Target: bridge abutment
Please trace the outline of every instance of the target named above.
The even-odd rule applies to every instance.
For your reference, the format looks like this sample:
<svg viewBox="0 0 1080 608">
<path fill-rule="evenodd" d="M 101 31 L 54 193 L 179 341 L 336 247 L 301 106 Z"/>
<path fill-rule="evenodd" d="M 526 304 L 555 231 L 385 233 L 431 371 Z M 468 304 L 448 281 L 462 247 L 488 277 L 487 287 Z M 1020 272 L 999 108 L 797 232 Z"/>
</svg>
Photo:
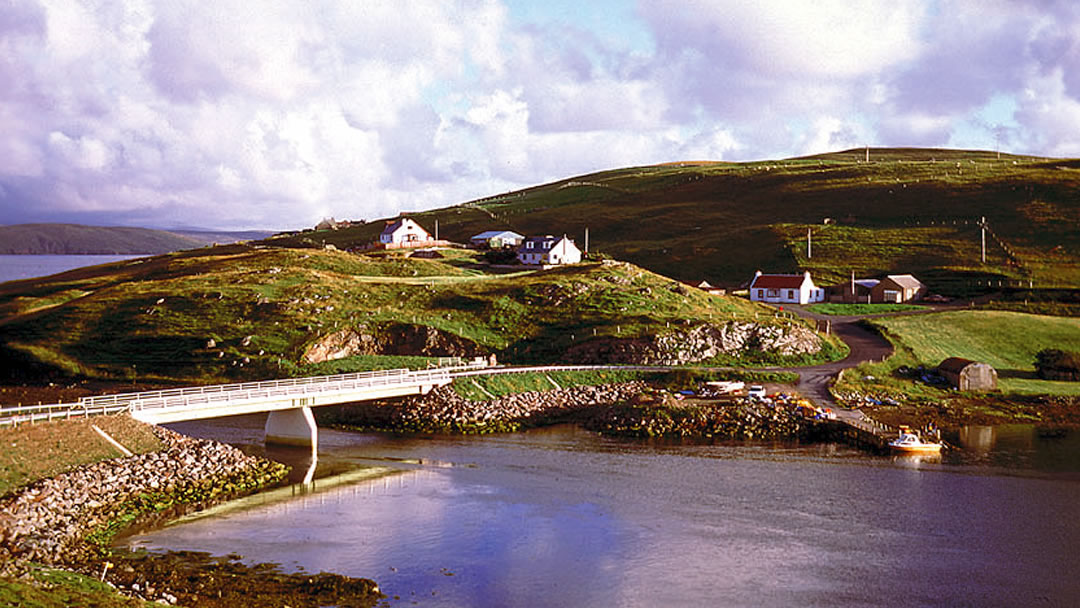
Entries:
<svg viewBox="0 0 1080 608">
<path fill-rule="evenodd" d="M 318 428 L 310 407 L 304 406 L 299 408 L 273 411 L 269 412 L 265 426 L 265 442 L 295 446 L 310 446 L 313 451 L 317 451 L 318 441 Z"/>
</svg>

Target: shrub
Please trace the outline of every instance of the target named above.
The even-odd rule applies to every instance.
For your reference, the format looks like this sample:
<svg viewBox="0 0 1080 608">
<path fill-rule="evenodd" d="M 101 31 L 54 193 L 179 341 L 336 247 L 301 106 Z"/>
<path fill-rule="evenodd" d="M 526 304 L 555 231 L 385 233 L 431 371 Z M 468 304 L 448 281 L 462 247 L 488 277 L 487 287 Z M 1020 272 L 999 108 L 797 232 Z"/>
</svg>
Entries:
<svg viewBox="0 0 1080 608">
<path fill-rule="evenodd" d="M 1036 353 L 1035 367 L 1038 376 L 1043 379 L 1052 380 L 1080 381 L 1080 353 L 1055 349 L 1044 349 Z"/>
</svg>

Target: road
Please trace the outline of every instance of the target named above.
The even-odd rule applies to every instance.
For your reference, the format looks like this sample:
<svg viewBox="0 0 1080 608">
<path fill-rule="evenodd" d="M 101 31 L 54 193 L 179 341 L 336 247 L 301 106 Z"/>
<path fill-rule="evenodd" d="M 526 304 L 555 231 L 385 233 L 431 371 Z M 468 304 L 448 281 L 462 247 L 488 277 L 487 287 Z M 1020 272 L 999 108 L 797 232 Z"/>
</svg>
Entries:
<svg viewBox="0 0 1080 608">
<path fill-rule="evenodd" d="M 803 395 L 821 407 L 831 408 L 840 417 L 862 418 L 862 412 L 840 409 L 829 391 L 829 382 L 842 370 L 869 361 L 880 361 L 891 355 L 893 351 L 892 345 L 881 335 L 860 325 L 861 316 L 834 316 L 817 314 L 798 306 L 788 305 L 787 309 L 792 311 L 801 317 L 817 321 L 830 321 L 832 333 L 841 338 L 850 348 L 849 356 L 842 360 L 815 366 L 784 369 L 799 374 L 800 378 L 796 388 Z"/>
</svg>

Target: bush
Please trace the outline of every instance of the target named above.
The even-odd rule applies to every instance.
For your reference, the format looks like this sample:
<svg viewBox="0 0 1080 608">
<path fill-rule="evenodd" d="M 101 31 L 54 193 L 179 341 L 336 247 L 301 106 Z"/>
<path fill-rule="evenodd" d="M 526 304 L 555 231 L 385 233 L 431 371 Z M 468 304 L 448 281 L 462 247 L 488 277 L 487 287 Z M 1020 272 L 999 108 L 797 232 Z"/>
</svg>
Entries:
<svg viewBox="0 0 1080 608">
<path fill-rule="evenodd" d="M 1037 374 L 1041 379 L 1053 380 L 1080 381 L 1080 353 L 1055 349 L 1044 349 L 1036 353 L 1035 369 Z"/>
</svg>

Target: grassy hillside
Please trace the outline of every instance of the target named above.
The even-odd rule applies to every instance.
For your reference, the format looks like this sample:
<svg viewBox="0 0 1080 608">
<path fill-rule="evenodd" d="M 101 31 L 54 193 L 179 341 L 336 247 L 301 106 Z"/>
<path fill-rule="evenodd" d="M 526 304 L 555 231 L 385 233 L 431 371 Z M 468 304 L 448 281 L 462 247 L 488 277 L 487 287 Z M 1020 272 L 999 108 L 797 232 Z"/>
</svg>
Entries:
<svg viewBox="0 0 1080 608">
<path fill-rule="evenodd" d="M 46 254 L 55 255 L 94 254 L 157 254 L 205 246 L 205 240 L 189 236 L 153 229 L 127 227 L 105 227 L 68 224 L 23 224 L 19 225 L 0 226 L 0 254 Z"/>
<path fill-rule="evenodd" d="M 1080 319 L 1026 314 L 1016 312 L 971 310 L 964 311 L 874 319 L 873 324 L 881 328 L 897 348 L 897 354 L 883 365 L 862 367 L 855 373 L 848 375 L 852 379 L 869 376 L 875 378 L 869 384 L 917 391 L 931 397 L 949 392 L 917 386 L 913 381 L 901 378 L 895 370 L 901 366 L 934 368 L 947 357 L 960 357 L 989 363 L 999 372 L 999 387 L 1006 393 L 1033 394 L 1065 394 L 1080 395 L 1080 383 L 1039 380 L 1034 373 L 1035 353 L 1046 348 L 1077 349 L 1080 345 Z"/>
<path fill-rule="evenodd" d="M 545 271 L 490 273 L 477 263 L 473 252 L 448 252 L 445 260 L 409 259 L 400 254 L 358 255 L 339 251 L 232 245 L 177 253 L 73 271 L 47 278 L 5 283 L 0 288 L 0 368 L 20 378 L 33 369 L 133 381 L 218 381 L 330 372 L 377 366 L 380 356 L 416 353 L 379 351 L 368 356 L 311 365 L 303 363 L 303 355 L 317 340 L 346 329 L 378 339 L 388 335 L 411 336 L 437 344 L 451 342 L 467 350 L 498 353 L 501 360 L 520 362 L 556 361 L 570 346 L 589 340 L 663 335 L 684 326 L 733 319 L 780 323 L 771 310 L 738 298 L 713 296 L 625 263 L 579 265 Z"/>
<path fill-rule="evenodd" d="M 935 290 L 964 294 L 1011 281 L 1037 287 L 1080 287 L 1080 161 L 1019 157 L 988 152 L 921 149 L 871 149 L 868 163 L 863 149 L 804 158 L 748 163 L 692 163 L 630 168 L 596 173 L 412 216 L 431 231 L 438 219 L 440 237 L 460 241 L 487 229 L 511 229 L 526 234 L 568 234 L 583 245 L 585 228 L 589 229 L 590 247 L 676 279 L 703 279 L 730 287 L 748 281 L 756 268 L 780 273 L 809 269 L 826 284 L 843 282 L 853 269 L 859 275 L 910 272 L 924 278 Z M 381 222 L 344 230 L 312 232 L 280 239 L 280 243 L 292 245 L 332 243 L 344 248 L 377 239 Z M 985 216 L 990 228 L 986 263 L 981 262 L 979 218 Z M 806 257 L 807 228 L 812 230 L 812 257 Z"/>
</svg>

